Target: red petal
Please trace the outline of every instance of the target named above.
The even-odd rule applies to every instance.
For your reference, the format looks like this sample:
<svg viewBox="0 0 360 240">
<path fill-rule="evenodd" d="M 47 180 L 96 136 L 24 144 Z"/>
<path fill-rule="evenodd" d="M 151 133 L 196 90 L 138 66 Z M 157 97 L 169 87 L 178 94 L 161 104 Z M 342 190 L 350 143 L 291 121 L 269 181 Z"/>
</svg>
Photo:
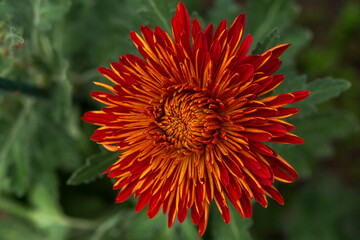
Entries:
<svg viewBox="0 0 360 240">
<path fill-rule="evenodd" d="M 274 155 L 273 151 L 267 146 L 264 144 L 260 142 L 256 141 L 251 141 L 250 140 L 249 145 L 252 151 L 257 152 L 261 154 L 267 155 L 270 156 Z"/>
<path fill-rule="evenodd" d="M 293 102 L 293 103 L 301 101 L 307 98 L 311 92 L 309 91 L 299 91 L 295 92 L 290 93 L 293 94 L 295 97 L 294 101 Z"/>
<path fill-rule="evenodd" d="M 198 214 L 195 206 L 194 205 L 191 209 L 191 217 L 194 224 L 197 225 L 199 224 L 199 218 L 200 220 L 199 214 Z"/>
<path fill-rule="evenodd" d="M 270 166 L 275 166 L 283 169 L 287 171 L 290 176 L 297 179 L 298 177 L 298 175 L 294 168 L 280 156 L 279 155 L 275 157 L 267 156 L 263 156 L 266 160 L 268 162 L 272 165 Z"/>
<path fill-rule="evenodd" d="M 254 199 L 264 207 L 266 208 L 268 204 L 265 193 L 253 192 L 254 195 Z"/>
<path fill-rule="evenodd" d="M 263 55 L 267 52 L 272 52 L 272 54 L 271 58 L 274 59 L 279 57 L 291 44 L 282 44 L 277 46 L 276 46 L 266 51 Z"/>
<path fill-rule="evenodd" d="M 278 74 L 273 76 L 272 77 L 272 82 L 263 89 L 258 93 L 258 96 L 261 96 L 271 91 L 277 87 L 282 83 L 284 79 L 284 75 L 280 74 Z"/>
<path fill-rule="evenodd" d="M 179 203 L 179 206 L 180 204 L 179 209 L 177 214 L 179 222 L 181 223 L 185 220 L 188 213 L 188 210 L 185 205 L 185 202 Z"/>
<path fill-rule="evenodd" d="M 140 37 L 136 32 L 132 31 L 130 31 L 130 37 L 137 48 L 140 47 L 138 46 L 144 47 L 144 45 L 141 38 Z"/>
<path fill-rule="evenodd" d="M 138 200 L 135 208 L 135 212 L 137 213 L 143 209 L 148 203 L 150 199 L 151 193 L 151 191 L 149 190 L 141 194 Z"/>
<path fill-rule="evenodd" d="M 282 196 L 274 186 L 263 186 L 264 189 L 268 195 L 269 196 L 278 202 L 279 204 L 284 205 L 284 200 Z"/>
<path fill-rule="evenodd" d="M 208 46 L 211 46 L 213 41 L 213 25 L 211 24 L 209 24 L 204 31 L 204 34 L 207 40 Z"/>
<path fill-rule="evenodd" d="M 247 197 L 245 196 L 247 195 L 242 195 L 241 199 L 240 197 L 240 202 L 243 212 L 242 216 L 246 218 L 251 218 L 252 214 L 252 207 L 250 199 Z"/>
<path fill-rule="evenodd" d="M 241 40 L 245 24 L 245 14 L 240 14 L 234 21 L 230 28 L 229 27 L 228 36 L 229 40 L 228 42 L 232 51 L 236 51 L 237 48 Z"/>
<path fill-rule="evenodd" d="M 190 27 L 191 29 L 189 15 L 187 10 L 182 2 L 179 2 L 179 3 L 176 10 L 175 16 L 172 20 L 173 33 L 176 44 L 180 42 L 180 38 L 182 34 L 186 34 L 185 35 L 188 42 L 190 39 Z"/>
<path fill-rule="evenodd" d="M 296 114 L 297 112 L 298 114 L 299 109 L 297 108 L 282 108 L 284 107 L 277 109 L 278 111 L 278 113 L 276 117 L 279 118 L 287 118 Z"/>
<path fill-rule="evenodd" d="M 236 53 L 237 58 L 239 59 L 243 59 L 245 57 L 249 50 L 250 46 L 252 42 L 253 37 L 249 34 L 248 34 L 243 41 Z"/>
<path fill-rule="evenodd" d="M 220 175 L 221 179 L 220 180 L 223 186 L 226 187 L 229 183 L 229 176 L 228 172 L 222 163 L 218 163 L 218 164 L 220 171 Z"/>
<path fill-rule="evenodd" d="M 116 203 L 120 203 L 125 201 L 133 194 L 134 190 L 135 186 L 136 188 L 137 183 L 138 182 L 134 181 L 125 186 L 118 194 L 116 198 Z"/>
<path fill-rule="evenodd" d="M 175 201 L 173 202 L 172 203 L 169 210 L 168 217 L 168 226 L 170 229 L 173 224 L 175 220 L 176 214 L 176 212 Z"/>
<path fill-rule="evenodd" d="M 195 41 L 195 37 L 196 38 L 198 33 L 202 32 L 201 24 L 200 23 L 198 19 L 194 18 L 193 17 L 192 26 L 192 34 L 193 42 Z"/>
<path fill-rule="evenodd" d="M 274 166 L 272 166 L 273 174 L 274 172 L 274 178 L 275 176 L 278 180 L 289 183 L 294 182 L 294 179 L 286 173 L 281 169 Z"/>
<path fill-rule="evenodd" d="M 150 219 L 156 216 L 160 209 L 162 205 L 161 196 L 161 191 L 158 191 L 156 194 L 151 197 L 148 208 L 147 214 Z"/>
<path fill-rule="evenodd" d="M 266 106 L 271 107 L 277 108 L 292 103 L 295 98 L 294 95 L 293 95 L 289 93 L 284 93 L 286 94 L 274 95 L 276 96 L 271 96 L 264 98 L 258 100 L 266 104 Z"/>
<path fill-rule="evenodd" d="M 286 133 L 284 136 L 280 137 L 275 137 L 270 140 L 271 142 L 287 144 L 302 144 L 305 142 L 301 138 L 295 135 L 290 133 Z"/>
<path fill-rule="evenodd" d="M 222 32 L 223 33 L 227 28 L 227 20 L 225 19 L 221 21 L 216 30 L 213 38 L 216 39 L 218 39 Z"/>
<path fill-rule="evenodd" d="M 205 206 L 204 207 L 204 215 L 203 213 L 199 220 L 199 237 L 201 237 L 205 231 L 206 227 L 207 227 L 208 221 L 209 210 L 207 205 Z"/>
<path fill-rule="evenodd" d="M 253 128 L 246 128 L 245 131 L 241 132 L 241 134 L 250 140 L 257 141 L 269 141 L 272 137 L 270 133 L 268 133 L 268 132 Z"/>
</svg>

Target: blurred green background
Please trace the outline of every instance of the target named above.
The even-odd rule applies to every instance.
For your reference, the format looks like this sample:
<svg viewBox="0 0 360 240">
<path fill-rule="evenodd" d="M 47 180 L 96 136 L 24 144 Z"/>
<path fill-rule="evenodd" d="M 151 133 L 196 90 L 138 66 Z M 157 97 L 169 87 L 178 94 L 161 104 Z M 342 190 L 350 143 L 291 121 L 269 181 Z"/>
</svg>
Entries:
<svg viewBox="0 0 360 240">
<path fill-rule="evenodd" d="M 102 107 L 88 96 L 96 88 L 91 81 L 107 81 L 95 70 L 100 66 L 109 66 L 109 62 L 126 53 L 136 54 L 136 48 L 132 45 L 129 35 L 130 29 L 139 32 L 140 24 L 153 26 L 158 25 L 166 29 L 177 5 L 177 1 L 157 0 L 0 0 L 0 236 L 0 240 L 35 239 L 126 239 L 198 239 L 197 231 L 189 218 L 182 224 L 175 223 L 172 229 L 168 230 L 166 217 L 161 213 L 154 219 L 148 220 L 145 211 L 135 214 L 134 207 L 136 202 L 134 198 L 122 204 L 114 204 L 116 192 L 112 190 L 112 180 L 101 176 L 101 172 L 117 158 L 89 140 L 95 127 L 79 120 L 84 112 Z M 336 239 L 357 239 L 360 234 L 360 139 L 359 135 L 360 99 L 360 1 L 310 0 L 265 0 L 233 1 L 229 0 L 197 1 L 183 0 L 191 16 L 199 18 L 203 26 L 212 23 L 216 26 L 224 17 L 231 23 L 239 13 L 245 12 L 247 20 L 245 31 L 254 36 L 251 52 L 256 53 L 280 43 L 288 42 L 293 44 L 282 57 L 283 65 L 279 71 L 285 74 L 286 80 L 274 93 L 307 89 L 312 91 L 312 95 L 305 101 L 297 105 L 301 108 L 300 114 L 288 120 L 297 127 L 295 131 L 307 142 L 300 146 L 288 146 L 272 145 L 299 173 L 300 179 L 292 184 L 275 184 L 285 198 L 285 205 L 281 206 L 270 200 L 267 210 L 255 203 L 253 218 L 244 220 L 233 208 L 231 222 L 226 226 L 216 208 L 212 208 L 208 227 L 202 239 L 210 240 L 215 239 L 297 239 L 301 240 Z"/>
</svg>

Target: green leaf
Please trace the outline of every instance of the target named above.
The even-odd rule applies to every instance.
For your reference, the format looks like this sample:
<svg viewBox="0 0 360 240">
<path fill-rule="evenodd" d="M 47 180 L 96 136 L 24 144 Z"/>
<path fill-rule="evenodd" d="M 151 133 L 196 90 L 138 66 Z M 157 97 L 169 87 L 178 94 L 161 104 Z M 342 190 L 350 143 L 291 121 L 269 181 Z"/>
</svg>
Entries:
<svg viewBox="0 0 360 240">
<path fill-rule="evenodd" d="M 253 54 L 261 54 L 265 52 L 267 50 L 277 45 L 278 42 L 280 37 L 279 32 L 279 31 L 276 27 L 274 30 L 267 35 L 263 41 L 257 43 L 256 47 L 255 48 L 252 53 Z"/>
<path fill-rule="evenodd" d="M 54 115 L 55 120 L 60 123 L 66 124 L 69 120 L 72 107 L 72 87 L 73 87 L 67 75 L 68 67 L 68 62 L 64 60 L 63 59 L 61 65 L 63 65 L 61 70 L 57 75 L 56 81 L 53 93 L 53 97 L 54 107 L 52 112 Z"/>
<path fill-rule="evenodd" d="M 286 77 L 284 81 L 281 85 L 274 89 L 274 95 L 285 93 L 294 92 L 292 91 L 306 90 L 307 83 L 307 76 L 305 75 L 294 75 L 296 76 L 292 76 Z"/>
<path fill-rule="evenodd" d="M 298 11 L 297 7 L 292 0 L 259 0 L 255 1 L 249 1 L 246 7 L 246 14 L 247 20 L 246 27 L 246 31 L 253 35 L 253 43 L 251 49 L 255 48 L 255 43 L 259 42 L 262 39 L 270 32 L 275 28 L 279 28 L 280 34 L 287 27 L 292 23 L 292 19 L 297 15 Z"/>
<path fill-rule="evenodd" d="M 298 240 L 310 240 L 327 239 L 331 240 L 346 239 L 358 239 L 358 217 L 360 213 L 359 203 L 360 199 L 360 193 L 350 189 L 348 185 L 343 183 L 336 174 L 332 174 L 322 169 L 312 176 L 311 183 L 303 184 L 301 188 L 296 192 L 296 197 L 291 205 L 291 212 L 289 212 L 284 220 L 286 221 L 286 235 L 283 239 Z"/>
<path fill-rule="evenodd" d="M 294 133 L 300 136 L 305 142 L 303 145 L 299 146 L 280 144 L 267 144 L 270 146 L 290 163 L 299 173 L 300 177 L 309 177 L 317 159 L 331 156 L 334 150 L 331 144 L 334 141 L 345 137 L 352 133 L 358 133 L 359 128 L 353 115 L 352 115 L 347 112 L 342 112 L 331 110 L 315 114 L 311 116 L 307 116 L 306 119 L 298 119 L 291 121 L 296 127 Z"/>
<path fill-rule="evenodd" d="M 54 21 L 61 19 L 61 18 L 69 9 L 71 5 L 71 1 L 67 0 L 57 0 L 53 1 L 46 0 L 42 1 L 36 1 L 36 2 L 33 7 L 34 15 L 34 26 L 40 31 L 45 31 L 50 30 Z"/>
<path fill-rule="evenodd" d="M 15 186 L 12 190 L 19 195 L 22 195 L 25 191 L 28 185 L 28 181 L 29 173 L 28 169 L 29 165 L 29 159 L 27 155 L 21 153 L 27 153 L 30 141 L 29 142 L 29 138 L 32 134 L 33 129 L 28 127 L 27 123 L 33 124 L 33 121 L 29 120 L 32 113 L 34 101 L 30 100 L 30 101 L 25 102 L 24 106 L 17 115 L 16 120 L 12 122 L 2 121 L 1 124 L 4 129 L 1 133 L 0 142 L 1 146 L 0 153 L 0 179 L 5 179 L 5 175 L 10 175 L 10 181 L 15 179 Z M 13 167 L 11 176 L 9 173 L 9 167 Z M 4 181 L 0 183 L 0 191 L 2 190 Z"/>
<path fill-rule="evenodd" d="M 207 22 L 213 24 L 215 28 L 223 19 L 227 19 L 228 23 L 228 25 L 232 23 L 237 16 L 242 12 L 240 8 L 241 8 L 239 4 L 238 4 L 233 0 L 216 0 L 214 4 L 213 8 L 210 9 L 208 16 Z"/>
<path fill-rule="evenodd" d="M 120 210 L 113 215 L 108 217 L 107 218 L 104 222 L 99 225 L 94 232 L 89 240 L 93 240 L 110 239 L 105 235 L 108 234 L 113 228 L 117 228 L 118 225 L 121 225 L 121 221 L 125 221 L 130 213 L 129 212 L 128 210 Z"/>
<path fill-rule="evenodd" d="M 3 77 L 8 75 L 11 71 L 13 67 L 16 51 L 23 45 L 24 41 L 22 31 L 16 27 L 11 25 L 10 21 L 8 16 L 5 16 L 5 19 L 0 21 L 0 76 Z M 0 20 L 1 18 L 1 12 L 0 14 Z M 0 6 L 0 8 L 2 7 L 4 6 Z"/>
<path fill-rule="evenodd" d="M 147 24 L 146 22 L 142 23 L 150 26 L 153 27 L 156 25 L 160 26 L 162 28 L 169 33 L 171 33 L 171 19 L 173 12 L 175 12 L 177 2 L 175 1 L 163 0 L 137 0 L 141 2 L 142 7 L 139 11 L 142 15 L 143 20 L 147 21 Z"/>
<path fill-rule="evenodd" d="M 230 222 L 228 225 L 224 223 L 223 218 L 215 207 L 211 207 L 211 216 L 209 220 L 211 225 L 209 226 L 207 231 L 211 230 L 210 232 L 212 239 L 221 240 L 230 240 L 235 239 L 248 240 L 252 240 L 249 230 L 252 224 L 252 219 L 244 219 L 231 203 L 229 207 L 231 218 Z"/>
<path fill-rule="evenodd" d="M 280 56 L 280 60 L 283 62 L 279 71 L 282 72 L 287 68 L 294 67 L 297 55 L 309 42 L 312 37 L 312 33 L 308 30 L 298 26 L 292 26 L 281 32 L 279 43 L 289 43 L 292 45 Z"/>
<path fill-rule="evenodd" d="M 307 98 L 306 102 L 309 102 L 317 104 L 318 103 L 324 102 L 332 98 L 339 96 L 341 92 L 342 92 L 348 89 L 351 85 L 349 81 L 343 79 L 339 79 L 335 78 L 328 76 L 330 77 L 321 78 L 309 83 L 307 89 L 311 91 L 311 95 Z"/>
<path fill-rule="evenodd" d="M 92 156 L 87 159 L 86 164 L 75 171 L 68 180 L 66 184 L 72 185 L 76 185 L 84 183 L 88 183 L 95 180 L 97 178 L 101 176 L 103 172 L 115 162 L 119 158 L 117 157 L 119 153 L 107 152 L 102 152 L 104 153 L 99 153 Z"/>
<path fill-rule="evenodd" d="M 34 208 L 32 212 L 31 218 L 39 228 L 43 230 L 50 239 L 58 240 L 65 239 L 68 228 L 65 226 L 65 221 L 57 196 L 57 188 L 56 175 L 51 172 L 45 172 L 41 174 L 41 180 L 35 183 L 30 194 L 30 201 Z"/>
<path fill-rule="evenodd" d="M 34 240 L 45 240 L 46 238 L 40 234 L 37 230 L 24 221 L 21 221 L 13 217 L 9 218 L 7 216 L 6 221 L 2 220 L 0 226 L 0 237 L 1 235 L 3 240 L 17 240 L 21 239 Z"/>
</svg>

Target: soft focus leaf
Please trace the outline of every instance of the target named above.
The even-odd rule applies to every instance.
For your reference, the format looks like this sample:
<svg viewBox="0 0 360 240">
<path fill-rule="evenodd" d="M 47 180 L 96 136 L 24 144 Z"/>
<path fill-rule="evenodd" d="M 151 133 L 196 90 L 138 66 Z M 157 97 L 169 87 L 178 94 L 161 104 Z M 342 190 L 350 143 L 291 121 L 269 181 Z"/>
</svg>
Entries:
<svg viewBox="0 0 360 240">
<path fill-rule="evenodd" d="M 279 31 L 276 27 L 274 30 L 265 37 L 263 41 L 258 42 L 254 50 L 253 50 L 252 54 L 261 54 L 265 52 L 267 50 L 277 45 L 278 42 L 280 37 L 279 32 Z"/>
<path fill-rule="evenodd" d="M 294 4 L 292 0 L 279 0 L 275 1 L 263 0 L 256 1 L 249 1 L 246 7 L 247 20 L 246 27 L 246 32 L 250 33 L 253 37 L 253 43 L 251 49 L 254 49 L 256 43 L 262 40 L 267 35 L 275 28 L 279 29 L 281 35 L 283 30 L 292 22 L 292 18 L 295 17 L 298 10 L 297 6 Z"/>
<path fill-rule="evenodd" d="M 334 78 L 332 77 L 326 77 L 324 78 L 316 79 L 316 80 L 310 83 L 309 83 L 307 88 L 312 92 L 308 98 L 307 101 L 313 103 L 320 103 L 335 97 L 339 96 L 340 93 L 348 89 L 351 85 L 347 80 Z"/>
<path fill-rule="evenodd" d="M 50 239 L 58 240 L 65 239 L 67 228 L 65 227 L 63 222 L 59 221 L 63 216 L 62 211 L 58 203 L 57 194 L 55 194 L 57 186 L 54 174 L 47 174 L 49 175 L 42 174 L 41 181 L 37 182 L 33 187 L 30 197 L 30 201 L 35 209 L 32 215 L 32 220 L 42 229 L 46 232 Z"/>
<path fill-rule="evenodd" d="M 270 144 L 279 154 L 289 161 L 299 173 L 300 177 L 305 176 L 310 176 L 312 167 L 316 164 L 316 159 L 331 156 L 334 150 L 331 145 L 334 140 L 343 138 L 349 134 L 359 132 L 359 128 L 356 123 L 355 117 L 346 112 L 328 111 L 330 112 L 324 112 L 313 115 L 305 121 L 301 119 L 292 121 L 292 123 L 296 126 L 295 133 L 305 140 L 304 144 L 300 146 L 285 145 L 277 144 Z"/>
<path fill-rule="evenodd" d="M 139 10 L 138 9 L 138 13 L 142 15 L 143 24 L 149 25 L 149 26 L 153 27 L 156 25 L 160 26 L 160 27 L 168 32 L 171 32 L 171 21 L 172 16 L 175 11 L 177 3 L 176 1 L 170 0 L 172 1 L 166 0 L 136 0 L 133 2 L 139 2 L 138 6 L 141 6 Z"/>
<path fill-rule="evenodd" d="M 230 240 L 235 239 L 250 240 L 252 239 L 249 230 L 252 224 L 252 219 L 244 219 L 234 207 L 229 203 L 229 207 L 231 218 L 230 222 L 227 226 L 224 222 L 216 207 L 211 208 L 212 214 L 213 215 L 210 217 L 211 225 L 210 224 L 212 239 L 223 240 Z"/>
<path fill-rule="evenodd" d="M 28 157 L 18 152 L 19 148 L 26 149 L 29 147 L 29 141 L 28 137 L 32 134 L 32 129 L 27 127 L 27 123 L 32 121 L 29 121 L 29 117 L 31 116 L 34 102 L 29 100 L 20 111 L 16 119 L 12 122 L 8 122 L 4 121 L 3 124 L 7 127 L 0 133 L 3 135 L 0 139 L 1 140 L 0 159 L 0 178 L 5 179 L 7 174 L 9 174 L 9 167 L 13 166 L 12 172 L 16 174 L 12 176 L 16 178 L 16 187 L 12 190 L 19 195 L 24 194 L 28 183 L 28 178 L 29 172 L 27 168 L 29 167 Z M 0 185 L 0 191 L 3 186 L 4 181 Z"/>
<path fill-rule="evenodd" d="M 46 0 L 42 1 L 35 1 L 34 8 L 34 26 L 40 30 L 38 31 L 44 31 L 48 30 L 52 27 L 52 23 L 55 21 L 60 19 L 69 9 L 71 4 L 71 0 L 56 0 L 48 1 L 50 0 Z"/>
<path fill-rule="evenodd" d="M 85 165 L 75 171 L 68 180 L 67 183 L 71 185 L 76 185 L 84 183 L 88 183 L 92 181 L 101 176 L 101 173 L 105 171 L 108 167 L 110 167 L 112 163 L 116 162 L 118 153 L 108 152 L 103 152 L 92 156 L 88 158 Z"/>
<path fill-rule="evenodd" d="M 351 231 L 345 225 L 351 221 L 357 221 L 356 215 L 360 213 L 360 208 L 358 204 L 360 197 L 359 193 L 350 190 L 339 181 L 338 178 L 324 171 L 317 174 L 312 180 L 316 186 L 309 185 L 305 186 L 298 193 L 293 205 L 291 214 L 286 219 L 288 239 L 295 240 L 300 240 L 305 239 L 309 240 L 326 239 L 355 239 L 358 237 Z"/>
<path fill-rule="evenodd" d="M 111 232 L 111 230 L 121 224 L 122 221 L 126 221 L 125 220 L 129 213 L 127 213 L 129 212 L 124 210 L 118 212 L 112 216 L 108 217 L 105 221 L 98 226 L 89 240 L 99 240 L 104 239 L 105 236 L 107 238 L 105 239 L 110 239 L 110 236 L 108 236 L 109 232 Z"/>
<path fill-rule="evenodd" d="M 99 153 L 89 158 L 84 166 L 75 171 L 80 159 L 90 156 L 97 150 L 96 143 L 90 143 L 91 125 L 80 122 L 80 116 L 86 111 L 96 109 L 94 101 L 90 100 L 89 93 L 94 88 L 90 81 L 108 81 L 95 70 L 99 66 L 109 67 L 109 61 L 118 61 L 118 57 L 127 53 L 138 54 L 129 36 L 130 30 L 140 33 L 140 25 L 159 26 L 171 33 L 171 19 L 175 11 L 178 0 L 104 0 L 99 1 L 73 0 L 0 0 L 0 75 L 17 83 L 32 85 L 45 90 L 51 97 L 40 100 L 36 94 L 24 96 L 23 91 L 0 93 L 0 240 L 34 239 L 105 240 L 199 239 L 196 226 L 191 222 L 190 215 L 181 225 L 176 220 L 171 230 L 167 226 L 167 216 L 160 213 L 150 221 L 145 210 L 134 214 L 134 199 L 114 206 L 114 193 L 108 181 L 97 181 L 85 186 L 65 186 L 67 176 L 74 172 L 68 182 L 72 185 L 91 182 L 118 159 L 115 153 Z M 226 0 L 202 1 L 183 0 L 191 16 L 197 16 L 216 26 L 224 18 L 228 20 L 228 27 L 239 14 L 246 12 L 245 36 L 249 32 L 254 38 L 251 46 L 258 54 L 277 44 L 288 43 L 292 44 L 281 56 L 282 65 L 278 72 L 286 75 L 285 82 L 268 95 L 303 90 L 313 91 L 308 100 L 293 104 L 300 112 L 288 120 L 296 126 L 294 132 L 306 141 L 300 146 L 269 144 L 299 172 L 300 180 L 291 185 L 281 184 L 277 185 L 285 200 L 285 206 L 279 206 L 270 199 L 268 210 L 255 204 L 253 220 L 243 219 L 230 204 L 231 220 L 229 226 L 224 223 L 216 207 L 210 211 L 209 225 L 202 239 L 251 239 L 249 227 L 255 239 L 354 239 L 358 237 L 359 194 L 348 189 L 358 187 L 360 172 L 358 161 L 359 123 L 353 116 L 343 109 L 336 110 L 332 104 L 323 102 L 338 96 L 350 86 L 345 80 L 327 77 L 307 83 L 307 76 L 299 74 L 296 68 L 298 57 L 306 59 L 299 65 L 312 79 L 325 74 L 332 74 L 345 79 L 353 77 L 351 90 L 343 94 L 335 106 L 347 109 L 350 104 L 357 111 L 358 70 L 359 4 L 353 3 L 325 5 L 318 11 L 301 2 L 305 10 L 299 17 L 299 9 L 293 0 L 260 0 L 248 1 Z M 316 30 L 312 44 L 319 46 L 303 52 L 312 35 L 307 29 L 294 25 L 295 18 L 297 23 L 311 26 Z M 330 37 L 326 39 L 327 31 L 311 22 L 326 15 L 326 26 L 331 30 Z M 72 219 L 79 216 L 94 219 L 95 224 L 86 220 Z M 353 138 L 347 139 L 352 134 Z"/>
<path fill-rule="evenodd" d="M 274 94 L 279 94 L 297 91 L 302 90 L 307 90 L 307 79 L 306 75 L 297 75 L 299 76 L 294 75 L 296 76 L 291 76 L 287 77 L 281 85 L 274 90 Z"/>
<path fill-rule="evenodd" d="M 301 52 L 301 51 L 309 42 L 312 37 L 312 35 L 310 31 L 301 27 L 297 26 L 292 26 L 281 32 L 279 43 L 289 43 L 292 45 L 281 55 L 280 60 L 282 61 L 282 65 L 279 71 L 284 72 L 286 69 L 294 67 L 297 55 Z"/>
<path fill-rule="evenodd" d="M 57 73 L 56 84 L 53 93 L 53 97 L 55 105 L 53 110 L 54 118 L 58 121 L 64 124 L 66 124 L 69 120 L 71 112 L 72 106 L 72 85 L 67 75 L 68 66 L 68 62 L 64 60 L 61 62 L 62 68 L 58 74 Z"/>
<path fill-rule="evenodd" d="M 14 63 L 14 56 L 19 48 L 21 48 L 24 43 L 23 35 L 21 30 L 11 25 L 9 17 L 5 16 L 5 20 L 1 19 L 1 12 L 0 15 L 0 69 L 0 76 L 4 76 L 8 75 L 11 71 Z"/>
<path fill-rule="evenodd" d="M 4 240 L 17 240 L 21 239 L 34 240 L 41 240 L 46 239 L 42 235 L 38 233 L 34 227 L 29 226 L 26 222 L 13 218 L 7 218 L 6 221 L 2 220 L 0 226 L 0 236 L 2 236 Z"/>
<path fill-rule="evenodd" d="M 170 239 L 175 240 L 189 239 L 190 240 L 194 239 L 199 239 L 197 231 L 194 225 L 192 224 L 191 219 L 187 218 L 181 225 L 176 219 L 171 229 L 168 228 L 167 223 L 167 216 L 160 213 L 157 216 L 150 220 L 148 218 L 145 211 L 142 211 L 136 214 L 131 212 L 128 217 L 128 221 L 123 221 L 122 228 L 125 233 L 125 239 L 134 240 L 166 240 Z M 132 222 L 136 222 L 136 225 L 132 224 Z M 146 232 L 146 234 L 143 233 Z"/>
<path fill-rule="evenodd" d="M 231 26 L 232 21 L 242 12 L 239 4 L 232 0 L 216 0 L 213 7 L 211 9 L 209 13 L 208 20 L 208 24 L 213 24 L 215 28 L 224 18 L 226 18 L 228 26 Z"/>
</svg>

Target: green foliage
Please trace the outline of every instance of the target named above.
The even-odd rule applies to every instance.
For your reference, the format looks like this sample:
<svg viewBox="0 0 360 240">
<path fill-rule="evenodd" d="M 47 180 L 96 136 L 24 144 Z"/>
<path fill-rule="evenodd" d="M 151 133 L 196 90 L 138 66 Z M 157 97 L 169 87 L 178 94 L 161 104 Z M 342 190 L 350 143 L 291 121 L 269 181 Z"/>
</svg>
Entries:
<svg viewBox="0 0 360 240">
<path fill-rule="evenodd" d="M 207 24 L 213 23 L 211 24 L 213 24 L 215 28 L 223 19 L 227 19 L 227 22 L 229 26 L 235 18 L 242 12 L 241 7 L 232 0 L 216 0 L 214 4 L 213 8 L 209 11 Z"/>
<path fill-rule="evenodd" d="M 287 29 L 292 22 L 292 20 L 297 14 L 299 10 L 293 1 L 285 0 L 272 1 L 268 0 L 261 0 L 257 1 L 249 1 L 248 5 L 245 7 L 246 11 L 247 17 L 246 31 L 250 33 L 253 37 L 253 44 L 256 43 L 265 38 L 267 34 L 268 34 L 276 28 L 278 28 L 281 35 Z M 254 47 L 257 45 L 251 45 Z"/>
<path fill-rule="evenodd" d="M 332 141 L 346 136 L 358 130 L 355 118 L 352 114 L 331 109 L 318 109 L 316 105 L 335 97 L 350 87 L 349 82 L 343 79 L 338 79 L 330 77 L 317 79 L 307 84 L 306 75 L 289 77 L 287 80 L 289 84 L 283 84 L 273 92 L 277 94 L 301 90 L 310 90 L 311 94 L 307 99 L 299 103 L 294 104 L 294 107 L 300 107 L 300 112 L 289 120 L 296 126 L 295 133 L 301 136 L 306 142 L 301 146 L 297 146 L 276 144 L 272 144 L 272 147 L 295 167 L 302 177 L 311 176 L 311 170 L 316 163 L 316 159 L 330 156 L 333 154 Z"/>
<path fill-rule="evenodd" d="M 289 226 L 287 230 L 288 239 L 294 240 L 297 239 L 307 239 L 311 240 L 320 239 L 357 239 L 356 232 L 353 224 L 350 223 L 353 221 L 357 222 L 357 216 L 360 212 L 358 204 L 360 200 L 359 195 L 347 187 L 336 177 L 330 175 L 326 172 L 315 177 L 314 180 L 317 184 L 313 187 L 309 185 L 303 188 L 298 194 L 297 198 L 292 206 L 291 210 L 295 217 L 288 221 Z M 305 227 L 306 231 L 303 230 Z"/>
<path fill-rule="evenodd" d="M 252 53 L 253 54 L 261 54 L 263 53 L 267 50 L 277 45 L 278 42 L 280 38 L 279 31 L 276 27 L 272 32 L 265 37 L 263 41 L 258 42 L 255 48 Z"/>
<path fill-rule="evenodd" d="M 341 79 L 337 79 L 330 77 L 325 77 L 327 78 L 318 79 L 308 84 L 308 88 L 312 93 L 307 100 L 308 101 L 315 104 L 323 102 L 335 97 L 339 96 L 341 92 L 348 89 L 351 85 L 347 80 Z"/>
<path fill-rule="evenodd" d="M 253 239 L 250 234 L 249 230 L 252 225 L 253 219 L 246 219 L 242 218 L 238 211 L 231 205 L 229 206 L 231 217 L 231 222 L 227 225 L 225 224 L 221 216 L 216 207 L 211 208 L 211 215 L 209 220 L 211 225 L 208 227 L 212 229 L 211 234 L 212 239 L 221 240 L 229 240 L 236 239 L 249 240 Z"/>
<path fill-rule="evenodd" d="M 189 217 L 180 225 L 176 220 L 172 229 L 167 229 L 167 216 L 160 213 L 152 220 L 147 220 L 146 211 L 134 214 L 134 199 L 115 207 L 114 194 L 108 181 L 95 181 L 117 158 L 118 153 L 102 152 L 89 139 L 93 128 L 80 120 L 81 113 L 96 108 L 88 95 L 93 88 L 91 80 L 104 81 L 96 71 L 97 66 L 108 66 L 110 62 L 127 53 L 138 54 L 129 36 L 129 30 L 139 32 L 140 24 L 152 26 L 157 25 L 171 33 L 171 18 L 175 11 L 178 0 L 106 0 L 98 1 L 76 0 L 6 0 L 0 2 L 0 87 L 5 90 L 0 96 L 0 239 L 88 239 L 92 240 L 107 239 L 198 239 L 197 231 Z M 349 82 L 340 78 L 325 77 L 308 82 L 306 75 L 299 75 L 295 66 L 297 55 L 309 41 L 311 37 L 309 31 L 292 23 L 299 9 L 293 0 L 259 0 L 240 5 L 231 0 L 216 0 L 211 9 L 198 9 L 203 22 L 217 24 L 226 17 L 229 26 L 242 11 L 246 13 L 246 32 L 254 36 L 251 51 L 258 55 L 277 44 L 288 43 L 293 44 L 281 57 L 283 64 L 280 71 L 286 75 L 285 81 L 273 94 L 309 89 L 313 92 L 307 100 L 293 105 L 300 108 L 300 113 L 289 120 L 296 126 L 295 133 L 306 139 L 303 146 L 271 145 L 277 151 L 295 167 L 303 181 L 309 181 L 321 163 L 320 158 L 331 157 L 335 153 L 334 140 L 348 137 L 351 133 L 358 132 L 358 123 L 354 116 L 344 109 L 338 109 L 326 102 L 338 96 L 350 87 Z M 277 226 L 284 239 L 351 239 L 358 235 L 354 223 L 358 214 L 351 213 L 359 198 L 359 194 L 343 189 L 344 184 L 336 180 L 327 182 L 333 176 L 321 175 L 300 190 L 299 198 L 285 199 L 290 208 L 261 210 L 253 220 L 243 219 L 231 205 L 231 221 L 229 225 L 225 224 L 216 208 L 212 208 L 208 229 L 202 239 L 252 239 L 252 235 L 268 239 L 272 237 L 271 226 Z M 359 6 L 355 4 L 345 8 L 339 27 L 332 33 L 337 45 L 341 45 L 358 26 Z M 307 53 L 310 72 L 316 73 L 336 64 L 340 52 L 316 49 Z M 96 212 L 94 219 L 76 218 L 84 213 Z M 185 0 L 185 5 L 195 8 L 201 3 Z M 340 226 L 325 232 L 343 217 Z M 295 217 L 283 217 L 282 212 L 295 213 Z M 286 228 L 275 221 L 284 218 Z M 324 221 L 307 221 L 313 216 Z M 336 210 L 338 201 L 342 203 L 341 210 Z M 80 159 L 87 159 L 81 165 Z M 341 199 L 342 193 L 347 200 Z M 190 12 L 192 16 L 199 14 Z"/>
<path fill-rule="evenodd" d="M 176 7 L 177 3 L 176 1 L 167 1 L 145 0 L 137 0 L 133 2 L 135 2 L 137 6 L 141 5 L 143 7 L 138 10 L 139 11 L 137 12 L 143 16 L 141 20 L 143 21 L 142 25 L 148 25 L 151 27 L 155 27 L 153 26 L 157 25 L 166 31 L 170 33 L 171 33 L 171 22 L 170 20 L 175 12 Z"/>
<path fill-rule="evenodd" d="M 78 169 L 74 172 L 73 173 L 67 182 L 67 183 L 71 185 L 75 185 L 83 183 L 88 183 L 92 181 L 101 176 L 103 176 L 101 174 L 113 163 L 119 158 L 117 157 L 119 153 L 106 152 L 102 152 L 102 153 L 95 154 L 88 158 L 85 165 Z"/>
</svg>

